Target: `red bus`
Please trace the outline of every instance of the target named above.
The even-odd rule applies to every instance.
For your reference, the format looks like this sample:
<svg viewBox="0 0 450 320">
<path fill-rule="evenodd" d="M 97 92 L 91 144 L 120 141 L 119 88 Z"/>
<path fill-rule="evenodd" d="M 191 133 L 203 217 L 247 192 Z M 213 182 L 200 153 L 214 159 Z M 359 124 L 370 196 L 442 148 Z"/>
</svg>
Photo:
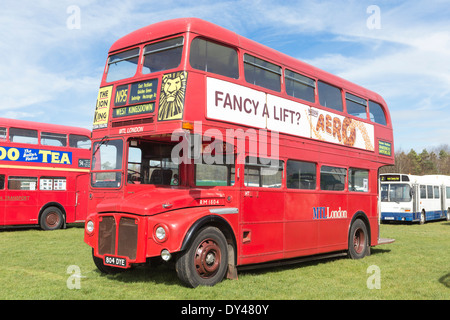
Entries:
<svg viewBox="0 0 450 320">
<path fill-rule="evenodd" d="M 94 120 L 89 209 L 85 227 L 85 242 L 93 248 L 93 261 L 102 272 L 114 272 L 137 265 L 165 260 L 174 262 L 179 279 L 188 286 L 213 285 L 226 277 L 237 278 L 237 268 L 277 260 L 347 254 L 354 258 L 361 258 L 370 253 L 370 247 L 379 244 L 378 171 L 380 167 L 394 164 L 392 123 L 385 101 L 377 94 L 208 22 L 193 17 L 156 23 L 133 32 L 115 42 L 110 49 L 99 92 Z"/>
<path fill-rule="evenodd" d="M 28 121 L 0 118 L 0 226 L 38 225 L 45 230 L 52 230 L 65 227 L 66 223 L 84 222 L 87 214 L 87 204 L 91 147 L 90 130 L 81 128 Z"/>
</svg>

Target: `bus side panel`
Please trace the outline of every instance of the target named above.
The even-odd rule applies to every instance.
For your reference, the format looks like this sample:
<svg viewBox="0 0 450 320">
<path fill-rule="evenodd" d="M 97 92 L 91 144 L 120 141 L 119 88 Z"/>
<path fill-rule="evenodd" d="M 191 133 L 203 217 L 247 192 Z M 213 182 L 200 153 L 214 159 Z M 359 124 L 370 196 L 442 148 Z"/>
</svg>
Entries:
<svg viewBox="0 0 450 320">
<path fill-rule="evenodd" d="M 5 219 L 4 221 L 5 225 L 13 225 L 34 224 L 38 223 L 39 208 L 38 207 L 38 196 L 39 192 L 36 190 L 6 190 L 5 213 Z"/>
<path fill-rule="evenodd" d="M 342 192 L 322 192 L 319 197 L 318 207 L 316 207 L 315 218 L 318 222 L 318 247 L 322 253 L 323 252 L 337 250 L 342 250 L 347 248 L 348 226 L 349 210 L 347 203 L 347 195 Z"/>
<path fill-rule="evenodd" d="M 67 205 L 71 202 L 67 201 L 73 196 L 70 191 L 58 190 L 40 190 L 38 194 L 39 194 L 38 199 L 38 211 L 47 206 L 53 203 L 61 205 L 66 214 L 66 219 L 72 215 L 73 215 L 73 206 Z M 66 179 L 67 189 L 71 181 L 70 179 Z"/>
<path fill-rule="evenodd" d="M 318 221 L 314 219 L 314 210 L 313 208 L 317 202 L 318 195 L 314 192 L 296 191 L 288 191 L 286 194 L 286 218 L 284 239 L 285 243 L 285 258 L 289 258 L 304 255 L 309 255 L 317 252 L 318 232 Z"/>
<path fill-rule="evenodd" d="M 242 207 L 241 226 L 240 233 L 242 237 L 242 243 L 240 255 L 242 259 L 242 263 L 254 263 L 263 262 L 275 259 L 280 259 L 283 257 L 284 201 L 284 192 L 275 189 L 263 188 L 248 188 L 248 190 L 243 190 L 242 199 Z"/>
</svg>

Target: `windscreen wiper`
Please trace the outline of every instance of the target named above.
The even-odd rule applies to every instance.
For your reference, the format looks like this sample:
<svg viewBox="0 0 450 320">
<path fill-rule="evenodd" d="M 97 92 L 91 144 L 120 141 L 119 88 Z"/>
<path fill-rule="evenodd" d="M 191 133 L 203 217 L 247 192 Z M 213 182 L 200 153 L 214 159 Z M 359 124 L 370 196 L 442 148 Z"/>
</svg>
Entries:
<svg viewBox="0 0 450 320">
<path fill-rule="evenodd" d="M 110 140 L 106 140 L 110 137 L 106 136 L 104 136 L 100 141 L 97 146 L 94 152 L 93 151 L 93 156 L 94 156 L 102 145 L 107 145 L 109 141 Z"/>
</svg>

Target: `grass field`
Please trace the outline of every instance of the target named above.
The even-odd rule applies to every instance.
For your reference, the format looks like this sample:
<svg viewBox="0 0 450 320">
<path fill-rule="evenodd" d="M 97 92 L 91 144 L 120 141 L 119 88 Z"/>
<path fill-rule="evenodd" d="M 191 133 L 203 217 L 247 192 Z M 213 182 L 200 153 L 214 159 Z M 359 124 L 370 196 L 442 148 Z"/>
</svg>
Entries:
<svg viewBox="0 0 450 320">
<path fill-rule="evenodd" d="M 381 225 L 381 237 L 397 239 L 395 243 L 372 248 L 372 255 L 361 260 L 351 260 L 347 258 L 341 258 L 287 266 L 239 272 L 239 281 L 225 280 L 214 287 L 200 287 L 192 289 L 181 286 L 174 270 L 162 266 L 155 268 L 139 268 L 116 275 L 103 275 L 98 272 L 92 261 L 90 248 L 83 241 L 83 226 L 72 226 L 67 229 L 48 232 L 35 229 L 7 230 L 0 231 L 0 255 L 1 259 L 0 276 L 0 299 L 33 299 L 93 300 L 100 299 L 217 300 L 246 300 L 263 299 L 277 300 L 318 299 L 418 299 L 423 300 L 450 299 L 450 222 L 430 222 L 424 225 Z M 375 274 L 370 266 L 374 266 L 379 272 L 380 288 L 368 289 L 368 283 L 375 284 L 371 280 Z M 71 268 L 78 268 L 82 275 L 77 277 Z"/>
</svg>

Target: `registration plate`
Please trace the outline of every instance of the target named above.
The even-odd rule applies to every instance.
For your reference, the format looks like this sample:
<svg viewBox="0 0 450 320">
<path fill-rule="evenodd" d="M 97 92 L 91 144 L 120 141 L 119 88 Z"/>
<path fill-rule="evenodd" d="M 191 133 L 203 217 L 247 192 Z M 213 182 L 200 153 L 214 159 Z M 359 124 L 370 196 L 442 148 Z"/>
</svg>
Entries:
<svg viewBox="0 0 450 320">
<path fill-rule="evenodd" d="M 120 267 L 126 267 L 127 265 L 127 263 L 126 258 L 122 258 L 109 256 L 105 256 L 104 259 L 104 264 L 106 265 Z"/>
</svg>

